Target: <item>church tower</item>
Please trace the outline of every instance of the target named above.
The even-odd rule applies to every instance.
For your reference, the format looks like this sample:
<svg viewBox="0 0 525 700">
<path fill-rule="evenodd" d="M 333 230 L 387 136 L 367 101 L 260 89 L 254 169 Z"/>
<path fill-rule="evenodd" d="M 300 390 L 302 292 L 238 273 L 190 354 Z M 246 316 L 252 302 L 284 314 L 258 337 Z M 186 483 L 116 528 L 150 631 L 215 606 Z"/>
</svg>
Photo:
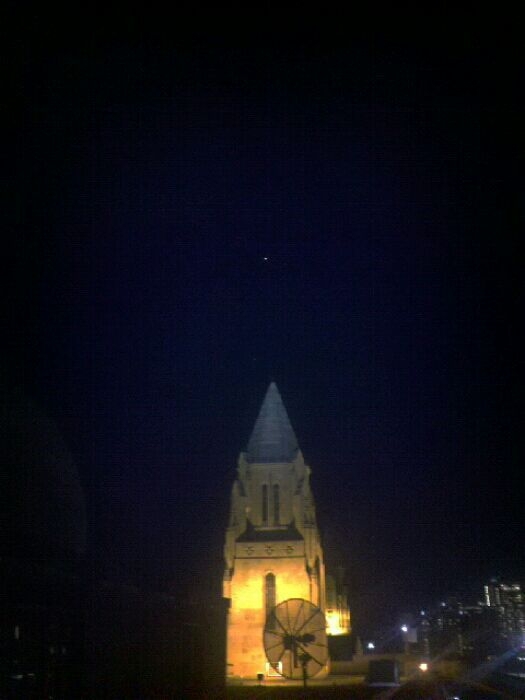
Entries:
<svg viewBox="0 0 525 700">
<path fill-rule="evenodd" d="M 275 605 L 289 598 L 304 598 L 325 611 L 325 573 L 322 547 L 316 522 L 314 503 L 309 482 L 311 470 L 305 463 L 277 386 L 270 383 L 246 450 L 239 456 L 237 478 L 233 484 L 229 525 L 226 531 L 224 589 L 224 597 L 231 599 L 227 635 L 227 677 L 255 678 L 258 673 L 271 674 L 263 646 L 263 630 L 267 614 Z"/>
</svg>

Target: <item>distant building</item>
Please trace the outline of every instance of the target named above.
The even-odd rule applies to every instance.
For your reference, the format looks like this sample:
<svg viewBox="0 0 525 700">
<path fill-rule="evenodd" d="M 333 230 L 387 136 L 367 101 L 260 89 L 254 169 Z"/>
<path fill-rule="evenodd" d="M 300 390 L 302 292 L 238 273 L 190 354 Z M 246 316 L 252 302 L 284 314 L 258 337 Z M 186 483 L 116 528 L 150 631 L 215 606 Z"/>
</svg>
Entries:
<svg viewBox="0 0 525 700">
<path fill-rule="evenodd" d="M 503 582 L 494 579 L 484 586 L 484 600 L 486 607 L 494 610 L 497 618 L 498 634 L 502 640 L 506 640 L 512 644 L 522 643 L 525 637 L 525 595 L 519 582 Z"/>
<path fill-rule="evenodd" d="M 327 633 L 332 636 L 349 635 L 351 631 L 350 616 L 350 612 L 348 604 L 347 591 L 343 581 L 343 571 L 342 567 L 338 567 L 337 572 L 337 576 L 326 574 L 326 609 L 325 613 L 327 624 Z"/>
<path fill-rule="evenodd" d="M 456 595 L 448 596 L 434 609 L 421 611 L 417 621 L 415 615 L 405 614 L 402 619 L 406 628 L 404 635 L 406 650 L 416 650 L 425 656 L 442 658 L 465 657 L 476 663 L 485 661 L 488 657 L 501 654 L 514 647 L 523 645 L 525 641 L 525 595 L 519 582 L 504 582 L 494 579 L 484 586 L 483 600 Z M 412 635 L 417 631 L 417 644 Z"/>
<path fill-rule="evenodd" d="M 428 639 L 428 645 L 431 649 L 433 654 L 452 655 L 465 655 L 470 647 L 470 638 L 469 625 L 471 612 L 466 611 L 464 603 L 456 596 L 451 596 L 441 603 L 435 612 L 426 618 L 428 625 L 426 632 Z"/>
<path fill-rule="evenodd" d="M 268 614 L 282 601 L 292 598 L 303 598 L 327 612 L 327 595 L 324 556 L 316 521 L 314 500 L 310 486 L 310 467 L 306 465 L 277 387 L 270 383 L 246 450 L 240 454 L 236 479 L 232 488 L 230 518 L 226 533 L 224 587 L 224 596 L 231 600 L 227 636 L 227 673 L 228 677 L 255 678 L 259 673 L 270 674 L 276 673 L 268 664 L 263 646 L 263 631 Z M 342 630 L 349 626 L 349 612 L 341 591 L 330 587 L 331 619 L 335 629 Z"/>
<path fill-rule="evenodd" d="M 500 590 L 499 595 L 500 605 L 487 605 L 486 600 L 476 602 L 468 601 L 458 596 L 448 596 L 436 609 L 424 612 L 418 625 L 418 645 L 420 651 L 431 656 L 450 657 L 468 657 L 472 660 L 484 660 L 487 656 L 501 653 L 519 638 L 512 639 L 502 634 L 502 625 L 512 616 L 508 609 L 505 615 L 502 611 L 503 598 Z"/>
</svg>

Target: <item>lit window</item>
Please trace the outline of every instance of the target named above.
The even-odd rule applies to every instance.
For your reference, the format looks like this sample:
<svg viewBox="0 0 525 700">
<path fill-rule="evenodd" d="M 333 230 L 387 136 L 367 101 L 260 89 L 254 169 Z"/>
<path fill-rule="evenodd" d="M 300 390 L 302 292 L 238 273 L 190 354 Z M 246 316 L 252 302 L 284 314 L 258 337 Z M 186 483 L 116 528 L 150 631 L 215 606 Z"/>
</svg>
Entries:
<svg viewBox="0 0 525 700">
<path fill-rule="evenodd" d="M 269 662 L 266 662 L 266 676 L 272 678 L 276 677 L 278 678 L 282 676 L 282 661 L 277 662 L 275 669 Z"/>
</svg>

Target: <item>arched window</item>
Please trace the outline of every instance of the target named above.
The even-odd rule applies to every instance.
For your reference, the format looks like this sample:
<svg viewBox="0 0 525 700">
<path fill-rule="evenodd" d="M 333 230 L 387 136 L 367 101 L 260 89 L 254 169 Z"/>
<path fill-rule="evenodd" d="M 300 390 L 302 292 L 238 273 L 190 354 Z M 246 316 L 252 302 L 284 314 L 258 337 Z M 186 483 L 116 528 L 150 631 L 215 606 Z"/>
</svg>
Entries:
<svg viewBox="0 0 525 700">
<path fill-rule="evenodd" d="M 267 525 L 268 521 L 268 487 L 265 483 L 262 487 L 262 523 Z"/>
<path fill-rule="evenodd" d="M 266 618 L 272 612 L 276 604 L 276 581 L 274 573 L 268 573 L 265 577 L 264 584 L 265 582 L 265 612 Z M 272 619 L 268 620 L 268 625 L 269 629 L 274 629 L 276 620 L 272 617 Z"/>
<path fill-rule="evenodd" d="M 280 498 L 279 489 L 279 485 L 274 483 L 273 488 L 273 515 L 274 525 L 278 525 L 280 521 L 280 503 L 279 496 Z"/>
</svg>

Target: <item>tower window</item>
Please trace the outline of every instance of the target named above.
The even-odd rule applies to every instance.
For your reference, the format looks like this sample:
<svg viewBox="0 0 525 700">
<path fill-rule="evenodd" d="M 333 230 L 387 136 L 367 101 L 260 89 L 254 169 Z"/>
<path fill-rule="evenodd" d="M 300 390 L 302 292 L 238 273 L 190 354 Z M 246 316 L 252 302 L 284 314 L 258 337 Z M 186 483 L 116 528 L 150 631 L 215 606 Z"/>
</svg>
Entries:
<svg viewBox="0 0 525 700">
<path fill-rule="evenodd" d="M 278 525 L 280 521 L 280 502 L 279 485 L 274 483 L 273 490 L 273 509 L 274 525 Z"/>
<path fill-rule="evenodd" d="M 268 487 L 265 483 L 262 487 L 262 523 L 267 525 L 268 521 Z"/>
<path fill-rule="evenodd" d="M 276 604 L 276 581 L 274 573 L 268 573 L 265 577 L 265 613 L 267 618 L 273 610 Z M 273 629 L 275 626 L 275 619 L 271 618 L 268 622 L 269 629 Z"/>
</svg>

